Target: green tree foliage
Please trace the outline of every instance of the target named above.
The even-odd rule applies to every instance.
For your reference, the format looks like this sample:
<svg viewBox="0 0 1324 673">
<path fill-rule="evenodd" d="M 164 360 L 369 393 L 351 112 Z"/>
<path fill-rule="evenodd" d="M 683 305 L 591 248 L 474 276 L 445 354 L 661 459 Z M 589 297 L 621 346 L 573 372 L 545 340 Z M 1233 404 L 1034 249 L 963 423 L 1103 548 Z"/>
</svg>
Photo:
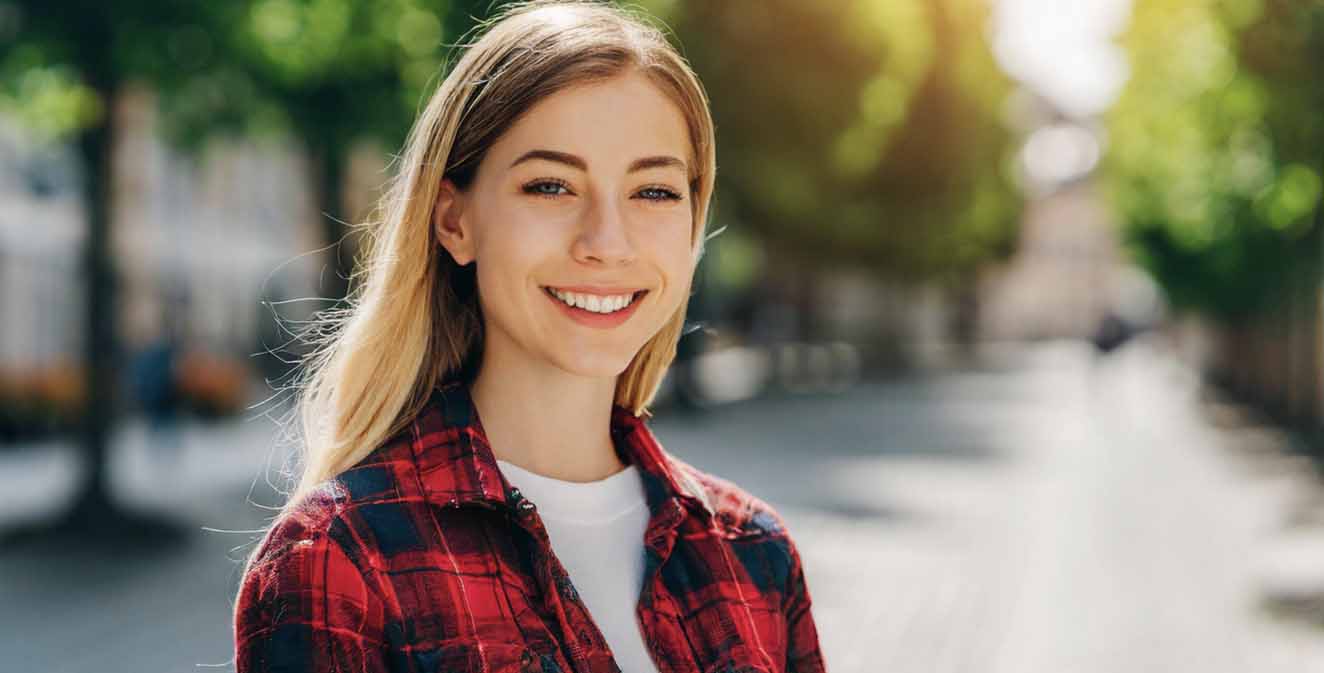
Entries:
<svg viewBox="0 0 1324 673">
<path fill-rule="evenodd" d="M 1002 167 L 1011 139 L 998 120 L 1009 84 L 996 67 L 986 42 L 986 5 L 969 0 L 847 0 L 829 3 L 765 0 L 694 1 L 675 5 L 665 15 L 710 92 L 719 133 L 719 211 L 747 224 L 771 245 L 813 263 L 856 265 L 890 278 L 908 280 L 964 276 L 978 264 L 1010 250 L 1020 202 Z"/>
<path fill-rule="evenodd" d="M 1311 0 L 1154 0 L 1136 4 L 1124 44 L 1131 57 L 1132 78 L 1108 118 L 1110 145 L 1105 165 L 1113 201 L 1125 224 L 1128 243 L 1168 291 L 1174 304 L 1230 319 L 1249 314 L 1282 296 L 1292 276 L 1316 268 L 1320 254 L 1317 213 L 1324 165 L 1324 130 L 1319 123 L 1324 91 L 1316 71 L 1324 61 L 1324 4 Z"/>
<path fill-rule="evenodd" d="M 121 0 L 80 10 L 81 3 L 24 2 L 0 5 L 0 107 L 52 140 L 62 140 L 99 123 L 116 89 L 128 81 L 142 81 L 160 93 L 165 134 L 178 148 L 199 149 L 219 133 L 292 135 L 301 141 L 313 160 L 315 185 L 327 243 L 337 243 L 345 232 L 342 222 L 358 215 L 342 211 L 342 187 L 348 150 L 357 140 L 376 139 L 388 147 L 399 147 L 425 96 L 437 82 L 451 47 L 495 3 L 472 0 L 241 0 L 205 3 L 180 3 L 163 0 Z M 338 254 L 339 273 L 328 275 L 325 296 L 342 296 L 351 260 Z"/>
<path fill-rule="evenodd" d="M 346 160 L 352 143 L 371 138 L 388 147 L 398 147 L 428 93 L 438 83 L 444 61 L 457 38 L 474 25 L 478 1 L 457 0 L 248 0 L 207 4 L 207 25 L 213 28 L 187 44 L 209 43 L 210 47 L 194 49 L 201 56 L 214 55 L 190 70 L 164 97 L 169 128 L 180 145 L 207 138 L 220 129 L 248 133 L 276 130 L 299 137 L 313 161 L 315 186 L 326 242 L 336 244 L 345 234 L 344 222 L 359 215 L 344 212 L 342 191 Z M 345 254 L 337 254 L 338 272 L 325 278 L 324 296 L 342 297 L 352 261 Z"/>
<path fill-rule="evenodd" d="M 710 90 L 718 122 L 722 206 L 775 246 L 810 259 L 859 265 L 897 279 L 963 274 L 990 256 L 1009 251 L 1019 203 L 1001 167 L 1011 141 L 997 119 L 1008 85 L 995 66 L 984 38 L 987 8 L 977 0 L 850 0 L 828 3 L 763 0 L 693 1 L 644 3 L 670 24 Z M 198 146 L 219 130 L 249 133 L 274 129 L 301 138 L 315 161 L 321 211 L 342 219 L 339 188 L 349 144 L 366 137 L 397 147 L 422 101 L 439 77 L 451 43 L 505 3 L 480 0 L 240 0 L 214 3 L 115 2 L 114 67 L 126 64 L 161 90 L 167 134 L 182 146 Z M 10 96 L 29 116 L 65 129 L 87 123 L 105 103 L 79 85 L 84 76 L 55 50 L 0 65 L 23 72 L 24 92 Z M 336 219 L 326 218 L 326 239 L 334 242 L 344 232 Z"/>
<path fill-rule="evenodd" d="M 173 27 L 193 24 L 197 13 L 189 4 L 157 0 L 132 0 L 116 3 L 66 3 L 18 0 L 0 3 L 0 110 L 23 123 L 40 137 L 52 141 L 69 140 L 104 121 L 109 104 L 108 95 L 128 79 L 165 80 L 172 71 Z"/>
</svg>

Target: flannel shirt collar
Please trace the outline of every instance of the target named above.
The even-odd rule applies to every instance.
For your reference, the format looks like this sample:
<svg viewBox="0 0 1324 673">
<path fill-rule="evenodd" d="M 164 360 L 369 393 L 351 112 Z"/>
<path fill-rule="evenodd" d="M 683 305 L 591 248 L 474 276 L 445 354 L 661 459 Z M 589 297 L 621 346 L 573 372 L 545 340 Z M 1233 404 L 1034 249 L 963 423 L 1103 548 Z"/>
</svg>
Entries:
<svg viewBox="0 0 1324 673">
<path fill-rule="evenodd" d="M 513 489 L 500 471 L 466 383 L 452 380 L 437 387 L 413 425 L 412 448 L 424 495 L 436 503 L 449 506 L 474 505 L 512 509 L 527 506 L 518 491 Z M 623 462 L 637 466 L 641 474 L 649 507 L 655 514 L 668 511 L 679 516 L 682 506 L 705 518 L 713 515 L 701 486 L 681 470 L 656 439 L 644 420 L 617 403 L 612 405 L 610 433 L 617 452 Z M 667 507 L 672 501 L 681 507 Z"/>
</svg>

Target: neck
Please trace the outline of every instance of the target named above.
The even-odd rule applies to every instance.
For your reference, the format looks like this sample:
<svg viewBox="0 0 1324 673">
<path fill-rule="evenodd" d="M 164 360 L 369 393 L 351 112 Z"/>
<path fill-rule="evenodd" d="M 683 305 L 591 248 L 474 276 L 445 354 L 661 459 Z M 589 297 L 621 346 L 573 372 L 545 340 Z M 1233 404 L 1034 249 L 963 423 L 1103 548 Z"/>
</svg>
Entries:
<svg viewBox="0 0 1324 673">
<path fill-rule="evenodd" d="M 617 455 L 610 434 L 611 415 L 616 378 L 590 378 L 573 375 L 553 366 L 530 366 L 525 362 L 504 362 L 499 358 L 489 358 L 490 350 L 484 353 L 482 365 L 469 391 L 495 457 L 534 473 L 563 481 L 586 482 L 604 479 L 626 468 Z"/>
</svg>

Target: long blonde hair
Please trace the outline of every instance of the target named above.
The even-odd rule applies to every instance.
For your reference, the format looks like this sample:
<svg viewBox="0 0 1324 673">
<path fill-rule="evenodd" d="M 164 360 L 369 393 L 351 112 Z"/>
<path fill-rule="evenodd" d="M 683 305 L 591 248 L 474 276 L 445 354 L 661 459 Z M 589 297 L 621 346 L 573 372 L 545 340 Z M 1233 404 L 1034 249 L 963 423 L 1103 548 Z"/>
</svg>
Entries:
<svg viewBox="0 0 1324 673">
<path fill-rule="evenodd" d="M 295 410 L 301 426 L 304 455 L 301 476 L 286 503 L 287 510 L 318 484 L 347 470 L 412 421 L 436 386 L 455 377 L 472 380 L 483 346 L 483 325 L 472 264 L 461 268 L 436 240 L 431 220 L 443 177 L 466 189 L 487 150 L 526 111 L 540 100 L 573 85 L 615 77 L 632 67 L 645 74 L 677 104 L 687 122 L 693 153 L 690 181 L 694 223 L 691 241 L 701 255 L 716 166 L 713 124 L 705 91 L 689 66 L 657 27 L 624 10 L 592 1 L 553 2 L 538 0 L 512 5 L 480 28 L 414 123 L 401 155 L 399 168 L 368 227 L 366 254 L 354 276 L 346 307 L 317 316 L 319 342 L 303 363 Z M 637 416 L 645 414 L 674 355 L 685 322 L 685 302 L 670 319 L 641 349 L 618 379 L 614 399 Z"/>
</svg>

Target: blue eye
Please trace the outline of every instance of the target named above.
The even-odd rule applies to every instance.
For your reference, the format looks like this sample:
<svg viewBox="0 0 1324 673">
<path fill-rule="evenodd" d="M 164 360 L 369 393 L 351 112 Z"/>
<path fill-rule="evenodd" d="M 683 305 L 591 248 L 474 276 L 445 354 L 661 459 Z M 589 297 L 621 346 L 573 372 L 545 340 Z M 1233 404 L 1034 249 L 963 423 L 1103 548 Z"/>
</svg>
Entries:
<svg viewBox="0 0 1324 673">
<path fill-rule="evenodd" d="M 680 200 L 681 196 L 673 190 L 661 187 L 648 187 L 643 189 L 638 193 L 648 200 L 661 201 L 674 200 Z"/>
<path fill-rule="evenodd" d="M 565 182 L 558 179 L 540 179 L 524 184 L 521 189 L 523 193 L 542 197 L 553 198 L 572 193 Z M 653 201 L 677 201 L 682 199 L 681 195 L 670 188 L 655 186 L 641 189 L 636 194 L 643 199 Z"/>
<path fill-rule="evenodd" d="M 527 183 L 522 187 L 522 191 L 527 194 L 548 197 L 554 197 L 562 195 L 564 193 L 570 193 L 567 186 L 564 182 L 557 180 L 549 180 L 545 179 Z"/>
</svg>

